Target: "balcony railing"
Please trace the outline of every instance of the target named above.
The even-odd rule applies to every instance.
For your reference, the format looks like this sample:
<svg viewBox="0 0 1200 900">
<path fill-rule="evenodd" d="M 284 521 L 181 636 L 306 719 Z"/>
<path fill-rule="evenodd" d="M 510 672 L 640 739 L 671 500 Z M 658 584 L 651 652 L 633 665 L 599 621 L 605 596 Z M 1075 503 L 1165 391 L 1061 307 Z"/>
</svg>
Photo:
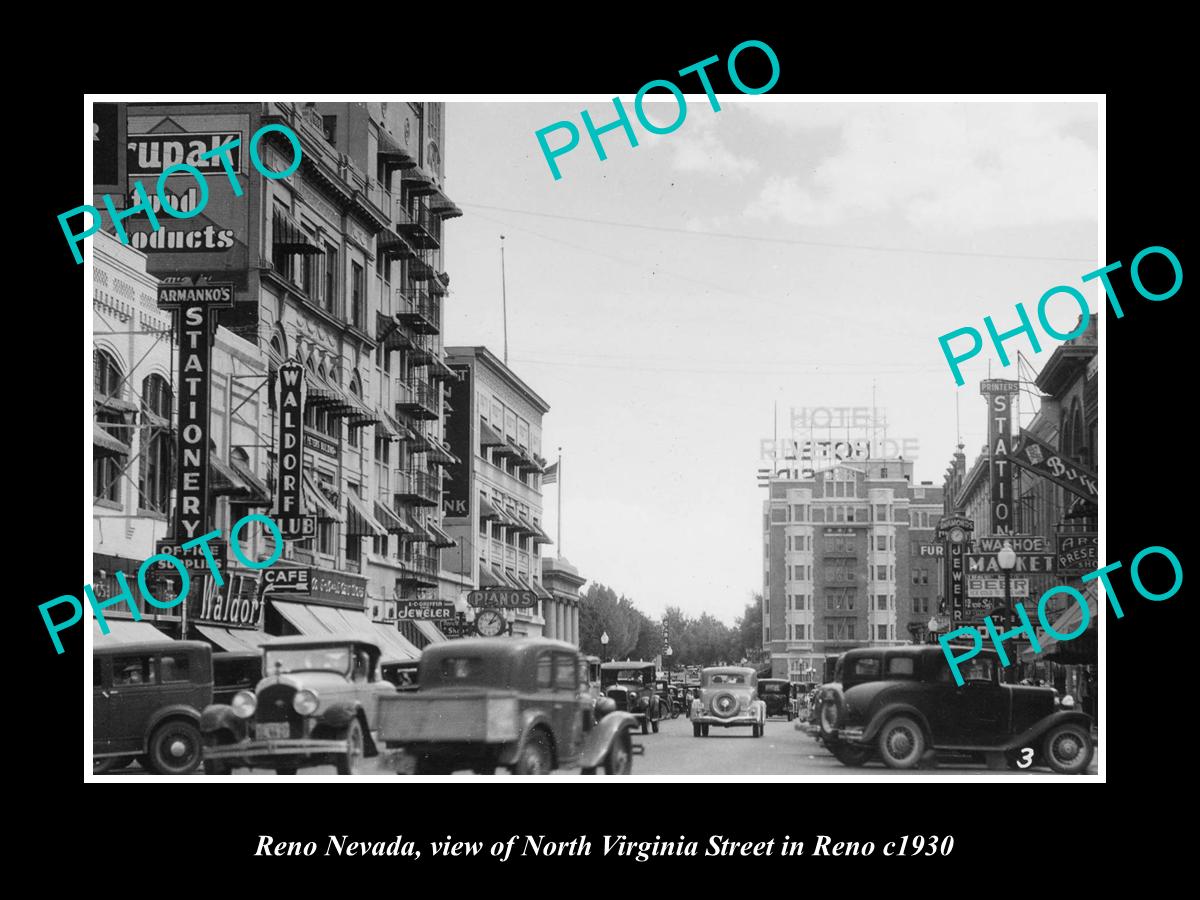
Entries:
<svg viewBox="0 0 1200 900">
<path fill-rule="evenodd" d="M 440 416 L 440 391 L 434 384 L 421 380 L 416 380 L 406 384 L 402 383 L 398 385 L 398 395 L 397 410 L 401 413 L 413 418 L 429 420 L 437 420 Z"/>
<path fill-rule="evenodd" d="M 403 203 L 397 202 L 395 206 L 395 227 L 398 233 L 407 239 L 416 249 L 429 250 L 437 250 L 440 246 L 437 236 L 439 226 L 426 207 L 419 207 L 415 213 L 411 212 Z"/>
<path fill-rule="evenodd" d="M 437 555 L 414 554 L 410 559 L 404 559 L 400 561 L 403 568 L 399 581 L 432 586 L 436 586 L 439 563 Z"/>
<path fill-rule="evenodd" d="M 398 474 L 396 496 L 403 502 L 416 505 L 427 506 L 437 506 L 440 502 L 441 489 L 440 484 L 440 477 L 420 470 L 400 470 Z"/>
<path fill-rule="evenodd" d="M 417 333 L 432 335 L 439 333 L 441 318 L 440 300 L 424 291 L 409 290 L 404 292 L 397 292 L 395 299 L 396 303 L 396 311 L 402 321 Z"/>
</svg>

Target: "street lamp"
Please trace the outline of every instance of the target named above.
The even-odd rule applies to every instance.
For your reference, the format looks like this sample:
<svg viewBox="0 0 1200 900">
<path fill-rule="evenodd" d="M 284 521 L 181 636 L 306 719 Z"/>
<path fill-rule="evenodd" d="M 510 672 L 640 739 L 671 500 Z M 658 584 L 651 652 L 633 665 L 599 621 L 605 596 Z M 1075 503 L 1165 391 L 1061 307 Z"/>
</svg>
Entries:
<svg viewBox="0 0 1200 900">
<path fill-rule="evenodd" d="M 1004 573 L 1005 579 L 1005 602 L 1007 610 L 1008 626 L 1010 632 L 1015 626 L 1015 610 L 1010 588 L 1011 574 L 1017 563 L 1017 555 L 1007 540 L 997 554 L 997 564 Z M 1007 681 L 1012 681 L 1010 677 Z"/>
<path fill-rule="evenodd" d="M 939 624 L 936 616 L 932 615 L 931 616 L 927 623 L 927 627 L 931 640 L 933 635 L 937 633 Z"/>
<path fill-rule="evenodd" d="M 665 649 L 664 653 L 667 658 L 667 680 L 669 685 L 671 679 L 671 672 L 670 659 L 673 655 L 673 649 L 669 644 Z"/>
<path fill-rule="evenodd" d="M 609 636 L 605 630 L 600 637 L 600 641 L 602 645 L 602 659 L 607 662 L 607 646 L 609 642 Z"/>
</svg>

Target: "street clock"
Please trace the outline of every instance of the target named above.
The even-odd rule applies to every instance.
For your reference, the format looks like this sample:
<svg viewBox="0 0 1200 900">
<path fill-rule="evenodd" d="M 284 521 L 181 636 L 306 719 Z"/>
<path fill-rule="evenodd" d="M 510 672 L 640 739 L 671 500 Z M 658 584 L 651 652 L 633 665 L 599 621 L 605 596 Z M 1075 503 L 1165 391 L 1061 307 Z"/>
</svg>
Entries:
<svg viewBox="0 0 1200 900">
<path fill-rule="evenodd" d="M 503 614 L 500 610 L 488 608 L 480 610 L 475 617 L 475 627 L 479 635 L 486 637 L 493 637 L 503 634 L 506 628 L 506 622 Z"/>
</svg>

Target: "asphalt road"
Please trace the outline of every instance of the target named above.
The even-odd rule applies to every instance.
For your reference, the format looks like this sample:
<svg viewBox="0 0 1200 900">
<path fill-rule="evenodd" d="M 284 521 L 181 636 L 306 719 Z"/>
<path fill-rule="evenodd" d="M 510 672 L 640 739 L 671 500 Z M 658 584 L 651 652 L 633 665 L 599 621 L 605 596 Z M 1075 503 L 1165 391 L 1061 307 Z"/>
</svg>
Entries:
<svg viewBox="0 0 1200 900">
<path fill-rule="evenodd" d="M 634 741 L 644 747 L 644 753 L 633 758 L 634 775 L 761 776 L 790 776 L 815 781 L 847 775 L 886 779 L 900 774 L 875 761 L 853 770 L 845 767 L 813 740 L 782 718 L 769 720 L 762 738 L 754 739 L 749 728 L 711 728 L 707 738 L 694 738 L 690 720 L 682 716 L 677 719 L 662 721 L 659 734 L 635 734 Z M 903 773 L 937 778 L 939 774 L 972 775 L 997 775 L 1020 778 L 1043 777 L 1054 774 L 1047 768 L 1036 767 L 1025 770 L 989 770 L 982 764 L 953 762 Z M 335 775 L 334 767 L 330 765 L 300 769 L 300 775 Z M 146 774 L 136 764 L 112 773 L 114 777 Z M 238 769 L 232 775 L 274 775 L 269 769 Z M 375 760 L 365 760 L 363 774 L 378 775 L 382 771 Z M 1087 774 L 1097 774 L 1098 747 Z M 578 777 L 577 769 L 554 773 L 560 777 Z"/>
</svg>

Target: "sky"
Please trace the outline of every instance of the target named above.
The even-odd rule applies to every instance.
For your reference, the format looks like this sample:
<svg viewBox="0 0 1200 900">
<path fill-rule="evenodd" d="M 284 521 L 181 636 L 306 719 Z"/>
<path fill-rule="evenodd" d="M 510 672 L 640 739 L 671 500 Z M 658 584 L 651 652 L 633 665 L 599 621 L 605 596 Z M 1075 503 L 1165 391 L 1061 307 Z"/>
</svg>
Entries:
<svg viewBox="0 0 1200 900">
<path fill-rule="evenodd" d="M 790 407 L 871 407 L 886 411 L 889 437 L 918 441 L 914 480 L 940 484 L 960 434 L 972 462 L 987 436 L 981 377 L 1016 377 L 1016 365 L 1004 369 L 990 346 L 962 367 L 966 385 L 957 388 L 937 337 L 991 315 L 1002 330 L 1017 325 L 1016 302 L 1035 315 L 1038 299 L 1053 285 L 1075 285 L 1100 309 L 1098 291 L 1079 280 L 1103 263 L 1097 259 L 1097 112 L 1095 103 L 809 103 L 783 97 L 721 97 L 717 113 L 703 95 L 689 96 L 685 121 L 673 134 L 651 135 L 631 116 L 639 144 L 633 148 L 619 128 L 602 136 L 608 159 L 600 162 L 580 121 L 585 107 L 599 126 L 616 117 L 610 101 L 446 103 L 445 190 L 465 213 L 445 225 L 446 269 L 452 280 L 443 333 L 447 345 L 484 345 L 503 356 L 499 235 L 505 235 L 509 366 L 551 405 L 543 421 L 543 455 L 553 460 L 562 446 L 562 554 L 586 577 L 626 594 L 652 619 L 672 604 L 695 616 L 707 611 L 731 624 L 762 585 L 761 439 L 771 438 L 776 407 L 780 437 L 788 436 Z M 563 178 L 554 180 L 534 134 L 562 119 L 577 124 L 582 143 L 557 160 Z M 1072 329 L 1079 310 L 1061 298 L 1050 305 L 1049 320 L 1061 332 Z M 1036 355 L 1023 337 L 1011 342 L 1037 371 L 1058 342 L 1041 335 L 1043 350 Z M 665 126 L 678 114 L 673 102 L 646 104 L 650 120 Z M 544 489 L 546 531 L 556 535 L 556 485 Z M 1022 422 L 1035 411 L 1022 396 Z"/>
</svg>

